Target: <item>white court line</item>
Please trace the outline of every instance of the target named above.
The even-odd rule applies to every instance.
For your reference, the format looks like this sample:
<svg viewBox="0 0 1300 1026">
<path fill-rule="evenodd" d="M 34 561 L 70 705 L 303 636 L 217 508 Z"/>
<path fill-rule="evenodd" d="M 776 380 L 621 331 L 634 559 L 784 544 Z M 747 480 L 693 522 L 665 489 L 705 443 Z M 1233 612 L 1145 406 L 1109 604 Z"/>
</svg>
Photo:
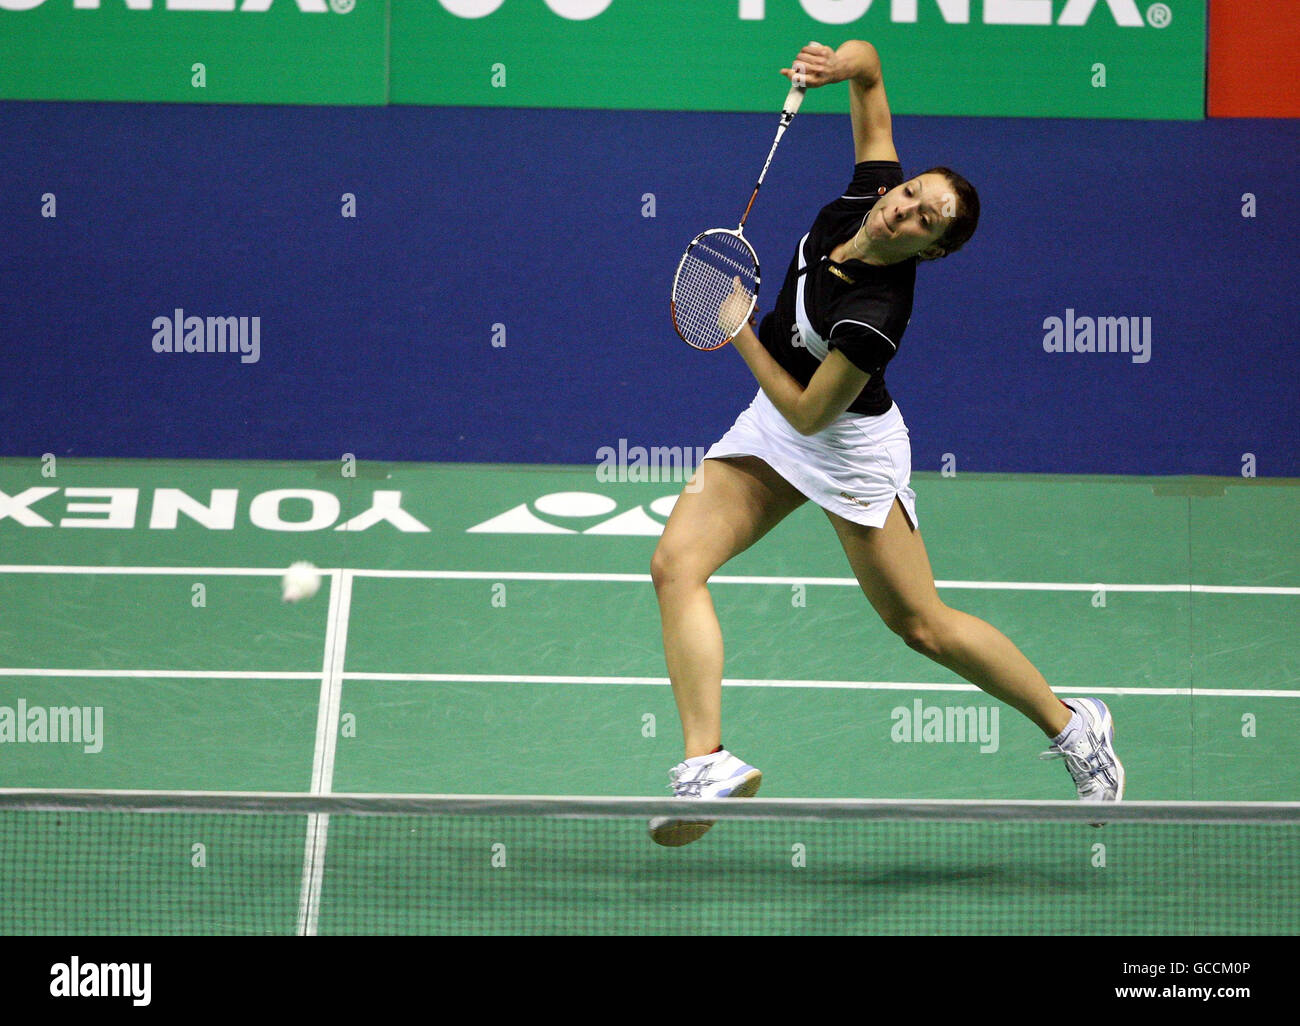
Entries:
<svg viewBox="0 0 1300 1026">
<path fill-rule="evenodd" d="M 99 566 L 89 566 L 41 565 L 0 565 L 0 573 L 67 574 L 162 575 L 187 575 L 191 574 L 253 576 L 282 576 L 288 568 L 210 567 Z M 333 572 L 328 570 L 321 570 L 322 574 Z"/>
<path fill-rule="evenodd" d="M 117 670 L 66 668 L 10 668 L 0 667 L 0 677 L 44 677 L 117 678 L 126 677 L 164 679 L 218 679 L 241 680 L 321 680 L 321 672 L 249 671 L 151 670 Z"/>
<path fill-rule="evenodd" d="M 936 587 L 949 589 L 1022 590 L 1095 592 L 1099 591 L 1160 593 L 1165 592 L 1280 595 L 1300 595 L 1300 587 L 1270 586 L 1224 586 L 1181 584 L 1118 584 L 1099 582 L 1039 582 L 936 580 Z M 355 570 L 353 576 L 397 579 L 508 580 L 651 583 L 650 574 L 612 573 L 584 573 L 509 571 L 385 570 Z M 715 575 L 708 580 L 714 584 L 791 585 L 858 587 L 860 583 L 854 578 L 745 575 Z"/>
<path fill-rule="evenodd" d="M 333 571 L 326 630 L 311 785 L 311 794 L 331 793 L 335 758 L 351 599 L 351 573 L 346 570 Z M 314 936 L 317 932 L 329 820 L 329 814 L 312 813 L 308 815 L 298 921 L 298 935 Z"/>
<path fill-rule="evenodd" d="M 312 784 L 332 773 L 333 754 L 336 746 L 341 686 L 345 681 L 432 683 L 613 685 L 618 686 L 671 686 L 667 677 L 598 675 L 560 675 L 342 672 L 323 680 L 321 673 L 298 673 L 238 671 L 65 670 L 38 668 L 0 668 L 0 677 L 94 677 L 136 679 L 186 678 L 255 680 L 322 680 L 322 694 Z M 894 681 L 875 681 L 726 678 L 723 686 L 736 687 L 887 691 L 951 691 L 980 692 L 973 684 Z M 1300 698 L 1300 690 L 1106 686 L 1053 686 L 1052 690 L 1062 694 L 1225 697 Z M 342 665 L 341 651 L 336 665 Z M 321 734 L 328 727 L 328 736 Z"/>
<path fill-rule="evenodd" d="M 318 711 L 318 719 L 313 762 L 311 789 L 313 793 L 326 794 L 331 790 L 337 744 L 338 725 L 350 616 L 352 583 L 350 571 L 334 571 L 324 643 L 324 655 Z"/>
<path fill-rule="evenodd" d="M 1153 584 L 1090 582 L 1047 582 L 936 580 L 939 589 L 1042 591 L 1233 594 L 1266 595 L 1300 595 L 1300 586 L 1226 586 L 1183 584 Z M 384 579 L 511 580 L 575 582 L 616 582 L 646 584 L 651 582 L 650 574 L 510 571 L 400 570 L 354 569 L 349 571 L 352 577 Z M 0 573 L 65 574 L 184 575 L 281 576 L 285 568 L 195 567 L 116 567 L 37 565 L 0 565 Z M 859 587 L 855 578 L 739 575 L 716 575 L 709 582 L 717 584 Z M 321 573 L 338 573 L 336 568 Z"/>
<path fill-rule="evenodd" d="M 539 675 L 481 674 L 434 674 L 366 673 L 356 672 L 346 674 L 347 680 L 393 682 L 562 684 L 671 686 L 667 677 Z M 981 692 L 980 688 L 968 683 L 936 683 L 914 682 L 723 678 L 723 687 L 838 689 L 878 691 L 950 691 Z M 1112 695 L 1226 697 L 1267 697 L 1300 698 L 1300 690 L 1268 689 L 1219 689 L 1104 686 L 1053 686 L 1052 690 L 1059 693 L 1089 695 L 1103 694 Z"/>
</svg>

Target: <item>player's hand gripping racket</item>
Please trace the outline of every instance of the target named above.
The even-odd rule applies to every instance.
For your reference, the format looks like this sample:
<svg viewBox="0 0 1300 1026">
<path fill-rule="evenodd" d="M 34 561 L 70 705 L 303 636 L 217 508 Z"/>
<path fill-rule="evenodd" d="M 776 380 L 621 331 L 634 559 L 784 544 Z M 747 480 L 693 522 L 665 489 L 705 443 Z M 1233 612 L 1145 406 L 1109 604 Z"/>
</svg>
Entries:
<svg viewBox="0 0 1300 1026">
<path fill-rule="evenodd" d="M 737 335 L 752 313 L 756 304 L 760 281 L 760 265 L 755 251 L 743 234 L 743 228 L 783 135 L 800 107 L 806 89 L 796 84 L 788 93 L 775 138 L 748 204 L 736 230 L 717 228 L 700 233 L 689 245 L 678 266 L 672 287 L 671 308 L 673 323 L 680 337 L 691 346 L 703 350 L 720 348 Z"/>
</svg>

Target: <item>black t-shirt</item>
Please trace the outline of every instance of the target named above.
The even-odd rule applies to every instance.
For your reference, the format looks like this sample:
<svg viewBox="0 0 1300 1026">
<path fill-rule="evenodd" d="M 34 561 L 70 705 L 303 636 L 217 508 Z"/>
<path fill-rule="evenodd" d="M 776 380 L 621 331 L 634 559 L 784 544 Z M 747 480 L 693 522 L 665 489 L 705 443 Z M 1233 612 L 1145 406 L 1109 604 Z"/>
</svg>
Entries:
<svg viewBox="0 0 1300 1026">
<path fill-rule="evenodd" d="M 853 237 L 880 196 L 904 181 L 899 162 L 869 161 L 856 164 L 853 179 L 844 195 L 822 208 L 808 233 L 800 241 L 772 312 L 762 319 L 759 332 L 761 342 L 783 368 L 805 388 L 830 349 L 840 349 L 856 367 L 871 374 L 870 380 L 846 411 L 861 415 L 879 415 L 888 411 L 893 402 L 884 385 L 884 367 L 897 351 L 912 311 L 917 259 L 881 267 L 854 260 L 835 265 L 828 256 L 835 247 Z"/>
</svg>

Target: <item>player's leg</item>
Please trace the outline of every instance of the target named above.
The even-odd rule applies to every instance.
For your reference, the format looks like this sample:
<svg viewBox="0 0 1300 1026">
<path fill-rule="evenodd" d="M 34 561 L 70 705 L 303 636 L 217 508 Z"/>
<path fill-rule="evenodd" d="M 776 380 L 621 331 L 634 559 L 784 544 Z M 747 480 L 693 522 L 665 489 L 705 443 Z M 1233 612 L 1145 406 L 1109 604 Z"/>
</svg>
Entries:
<svg viewBox="0 0 1300 1026">
<path fill-rule="evenodd" d="M 1126 778 L 1113 746 L 1114 729 L 1109 710 L 1103 702 L 1092 698 L 1072 699 L 1068 705 L 1057 699 L 1040 673 L 1007 637 L 988 623 L 945 605 L 938 596 L 928 558 L 918 530 L 913 527 L 897 498 L 882 528 L 860 526 L 828 513 L 864 593 L 888 626 L 911 646 L 1027 716 L 1054 741 L 1044 756 L 1064 758 L 1082 801 L 1121 800 Z"/>
<path fill-rule="evenodd" d="M 1071 719 L 1071 711 L 1052 692 L 1043 676 L 1005 635 L 984 621 L 943 604 L 937 593 L 928 557 L 918 529 L 914 529 L 897 498 L 882 528 L 873 528 L 850 522 L 827 511 L 863 592 L 889 628 L 899 635 L 909 646 L 950 669 L 988 693 L 1023 713 L 1050 737 L 1057 737 Z"/>
<path fill-rule="evenodd" d="M 679 496 L 652 559 L 651 572 L 660 609 L 666 663 L 683 729 L 686 758 L 707 754 L 721 743 L 721 683 L 723 672 L 723 641 L 719 624 L 707 586 L 708 579 L 720 566 L 753 544 L 806 499 L 764 462 L 754 457 L 703 460 L 692 483 Z"/>
</svg>

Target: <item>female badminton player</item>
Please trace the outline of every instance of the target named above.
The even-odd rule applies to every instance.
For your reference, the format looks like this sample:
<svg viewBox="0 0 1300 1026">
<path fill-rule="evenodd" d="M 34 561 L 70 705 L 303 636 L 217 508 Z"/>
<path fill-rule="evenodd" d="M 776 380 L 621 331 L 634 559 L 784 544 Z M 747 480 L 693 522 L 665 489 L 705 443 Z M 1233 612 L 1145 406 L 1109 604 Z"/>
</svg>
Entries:
<svg viewBox="0 0 1300 1026">
<path fill-rule="evenodd" d="M 752 319 L 732 341 L 760 386 L 752 403 L 704 457 L 694 482 L 677 500 L 652 560 L 652 577 L 660 609 L 666 662 L 684 733 L 685 759 L 669 772 L 675 796 L 682 798 L 749 797 L 757 792 L 762 773 L 722 747 L 721 729 L 722 635 L 706 581 L 809 499 L 822 507 L 869 602 L 890 629 L 911 647 L 1029 717 L 1051 741 L 1045 757 L 1063 758 L 1083 801 L 1120 801 L 1125 773 L 1114 752 L 1112 715 L 1099 699 L 1058 700 L 1041 674 L 1008 638 L 991 625 L 941 602 L 919 529 L 907 427 L 885 384 L 885 368 L 898 352 L 912 309 L 917 264 L 950 256 L 973 236 L 980 203 L 972 185 L 947 167 L 904 176 L 895 147 L 879 56 L 870 43 L 850 40 L 836 49 L 810 42 L 781 73 L 809 88 L 848 82 L 856 166 L 845 193 L 824 206 L 799 243 L 774 306 L 755 331 Z M 671 847 L 691 842 L 708 830 L 710 822 L 659 818 L 649 824 L 653 839 Z M 731 331 L 750 307 L 740 285 L 718 314 Z"/>
</svg>

